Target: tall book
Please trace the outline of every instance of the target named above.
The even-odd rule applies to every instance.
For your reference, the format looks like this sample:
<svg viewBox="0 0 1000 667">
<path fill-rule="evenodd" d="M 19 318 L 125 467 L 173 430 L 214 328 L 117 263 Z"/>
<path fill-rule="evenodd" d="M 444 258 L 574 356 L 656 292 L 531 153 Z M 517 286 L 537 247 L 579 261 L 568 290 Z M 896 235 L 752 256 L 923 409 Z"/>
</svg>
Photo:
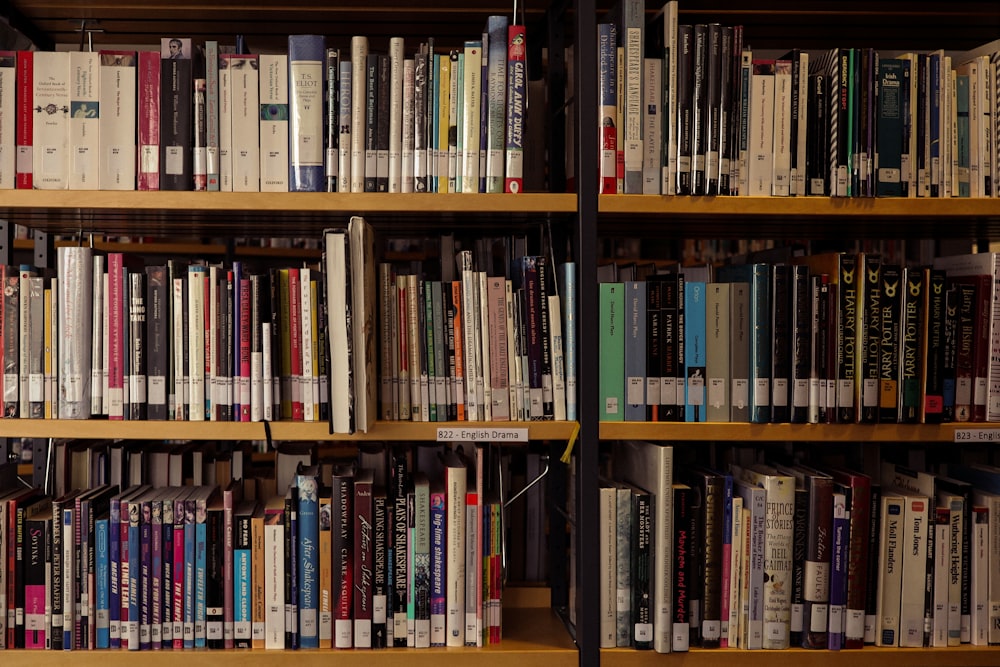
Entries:
<svg viewBox="0 0 1000 667">
<path fill-rule="evenodd" d="M 160 190 L 193 190 L 192 136 L 193 122 L 192 42 L 190 38 L 164 37 L 161 41 L 160 57 L 161 65 L 160 105 L 162 112 L 160 127 Z"/>
<path fill-rule="evenodd" d="M 29 50 L 19 50 L 16 54 L 16 106 L 15 139 L 16 154 L 15 163 L 15 188 L 20 189 L 31 189 L 33 185 L 33 146 L 33 72 L 34 52 Z"/>
<path fill-rule="evenodd" d="M 601 358 L 600 379 L 601 419 L 605 421 L 619 421 L 625 419 L 624 365 L 625 337 L 624 316 L 625 300 L 623 283 L 601 283 L 600 288 L 600 312 L 601 316 L 600 341 Z"/>
<path fill-rule="evenodd" d="M 646 291 L 647 283 L 640 281 L 630 281 L 625 284 L 625 314 L 626 318 L 625 345 L 625 421 L 643 421 L 646 416 L 646 351 L 647 347 L 646 332 Z"/>
<path fill-rule="evenodd" d="M 487 75 L 484 84 L 486 91 L 483 102 L 486 106 L 487 155 L 485 176 L 486 180 L 486 192 L 493 193 L 504 192 L 504 161 L 507 99 L 507 71 L 509 19 L 504 15 L 494 15 L 487 18 L 484 34 L 487 34 L 488 43 L 484 44 Z"/>
<path fill-rule="evenodd" d="M 288 158 L 290 145 L 289 141 L 288 64 L 287 56 L 283 54 L 260 54 L 259 59 L 259 120 L 260 192 L 282 192 L 289 191 L 289 179 L 294 170 Z"/>
<path fill-rule="evenodd" d="M 603 194 L 615 194 L 617 190 L 617 126 L 618 122 L 616 101 L 617 63 L 616 45 L 617 39 L 617 26 L 613 23 L 601 23 L 598 27 L 598 54 L 599 76 L 598 82 L 599 108 L 599 147 L 600 183 L 599 192 Z"/>
<path fill-rule="evenodd" d="M 0 51 L 0 115 L 4 120 L 0 130 L 0 189 L 14 189 L 16 180 L 16 105 L 17 85 L 17 53 L 12 51 Z"/>
<path fill-rule="evenodd" d="M 71 93 L 70 88 L 70 61 L 68 53 L 38 51 L 34 54 L 33 75 L 33 188 L 38 189 L 67 189 L 69 185 L 70 164 L 69 153 L 69 126 Z"/>
<path fill-rule="evenodd" d="M 159 51 L 138 51 L 138 58 L 138 167 L 137 190 L 160 190 L 160 156 L 161 144 L 160 135 L 161 113 L 161 59 Z"/>
<path fill-rule="evenodd" d="M 233 164 L 232 177 L 233 192 L 260 192 L 260 121 L 259 88 L 260 82 L 258 56 L 254 55 L 225 54 L 229 79 L 229 105 L 232 128 L 232 141 L 231 152 Z"/>
<path fill-rule="evenodd" d="M 507 40 L 507 84 L 506 107 L 506 128 L 504 192 L 516 193 L 523 191 L 524 123 L 527 105 L 526 36 L 525 25 L 509 25 Z"/>
<path fill-rule="evenodd" d="M 219 142 L 220 138 L 219 57 L 219 45 L 217 40 L 206 40 L 204 47 L 205 73 L 205 167 L 206 187 L 207 191 L 218 191 L 220 187 L 220 173 Z"/>
<path fill-rule="evenodd" d="M 102 111 L 99 122 L 99 139 L 98 164 L 100 188 L 107 190 L 133 190 L 136 186 L 137 76 L 137 55 L 135 51 L 113 51 L 101 50 L 100 55 L 100 66 L 99 103 Z"/>
<path fill-rule="evenodd" d="M 325 53 L 324 37 L 317 35 L 290 35 L 288 39 L 288 107 L 289 166 L 288 191 L 325 191 L 323 129 L 323 64 Z"/>
<path fill-rule="evenodd" d="M 92 329 L 89 325 L 92 314 L 93 293 L 92 289 L 93 271 L 92 253 L 89 248 L 75 247 L 64 247 L 57 250 L 57 267 L 59 283 L 63 286 L 58 295 L 58 337 L 63 342 L 58 361 L 59 390 L 62 396 L 59 406 L 59 417 L 65 419 L 82 419 L 90 416 L 90 374 L 92 351 L 91 341 Z"/>
<path fill-rule="evenodd" d="M 484 61 L 482 40 L 467 40 L 464 45 L 463 110 L 459 113 L 464 122 L 459 128 L 463 138 L 464 153 L 462 161 L 461 192 L 468 193 L 475 193 L 479 191 L 480 168 L 479 157 L 480 135 L 480 116 L 482 100 L 482 65 Z"/>
<path fill-rule="evenodd" d="M 68 188 L 76 190 L 95 190 L 99 188 L 100 172 L 100 86 L 101 62 L 99 53 L 75 51 L 70 53 L 70 68 L 69 173 Z"/>
<path fill-rule="evenodd" d="M 365 113 L 367 100 L 366 65 L 368 54 L 368 39 L 363 36 L 353 36 L 351 40 L 351 114 L 350 112 L 352 129 L 350 141 L 350 192 L 364 192 L 366 175 L 364 131 L 365 123 Z"/>
<path fill-rule="evenodd" d="M 706 384 L 707 390 L 706 415 L 707 421 L 730 421 L 729 389 L 730 379 L 730 335 L 735 328 L 730 322 L 731 306 L 730 300 L 733 283 L 708 283 L 706 287 Z"/>
<path fill-rule="evenodd" d="M 446 575 L 447 579 L 446 638 L 446 646 L 465 646 L 465 618 L 467 601 L 465 596 L 466 521 L 465 502 L 466 498 L 467 472 L 465 462 L 453 451 L 447 453 L 444 460 L 445 468 L 446 518 L 447 522 L 446 537 Z"/>
<path fill-rule="evenodd" d="M 319 616 L 320 596 L 319 575 L 319 533 L 320 529 L 319 514 L 319 492 L 318 467 L 312 466 L 304 467 L 300 464 L 295 477 L 295 484 L 298 489 L 298 555 L 299 559 L 298 574 L 299 635 L 301 648 L 319 648 Z"/>
</svg>

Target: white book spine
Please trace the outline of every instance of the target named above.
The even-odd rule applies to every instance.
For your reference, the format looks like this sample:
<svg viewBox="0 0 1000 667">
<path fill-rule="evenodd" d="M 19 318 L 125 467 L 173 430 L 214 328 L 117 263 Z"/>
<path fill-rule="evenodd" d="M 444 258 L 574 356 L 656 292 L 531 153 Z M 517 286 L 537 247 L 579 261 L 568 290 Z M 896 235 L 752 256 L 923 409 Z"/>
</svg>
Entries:
<svg viewBox="0 0 1000 667">
<path fill-rule="evenodd" d="M 980 89 L 982 84 L 979 77 L 979 61 L 974 59 L 959 68 L 959 72 L 967 74 L 968 78 L 968 163 L 969 197 L 976 198 L 982 196 L 981 165 L 982 141 L 982 115 Z"/>
<path fill-rule="evenodd" d="M 476 421 L 482 419 L 479 410 L 479 403 L 476 390 L 476 351 L 478 347 L 476 335 L 478 328 L 475 317 L 475 297 L 471 255 L 463 250 L 462 281 L 462 300 L 464 361 L 465 367 L 466 408 L 468 421 Z"/>
<path fill-rule="evenodd" d="M 482 393 L 480 405 L 483 419 L 490 422 L 493 418 L 492 405 L 493 389 L 491 379 L 489 320 L 489 303 L 486 271 L 480 271 L 476 273 L 478 279 L 479 289 L 477 305 L 477 313 L 479 325 L 479 340 L 481 347 L 480 361 L 477 365 L 477 399 L 480 399 L 480 387 Z"/>
<path fill-rule="evenodd" d="M 205 421 L 205 361 L 204 292 L 205 271 L 189 271 L 188 281 L 189 325 L 188 330 L 189 352 L 188 379 L 189 387 L 189 421 Z"/>
<path fill-rule="evenodd" d="M 312 323 L 313 314 L 311 305 L 310 270 L 303 267 L 300 271 L 301 317 L 302 383 L 303 421 L 314 421 L 319 417 L 315 414 L 314 405 L 313 386 Z"/>
<path fill-rule="evenodd" d="M 466 497 L 467 501 L 475 500 L 475 505 L 471 502 L 466 502 L 466 526 L 468 530 L 465 541 L 466 549 L 466 563 L 465 594 L 467 602 L 465 610 L 465 637 L 464 642 L 466 646 L 472 646 L 481 645 L 482 638 L 481 629 L 477 618 L 476 591 L 477 575 L 480 568 L 476 563 L 481 563 L 477 550 L 477 537 L 475 530 L 479 517 L 478 513 L 479 505 L 478 495 L 470 492 Z M 440 620 L 442 626 L 441 630 L 442 640 L 446 638 L 446 613 Z"/>
<path fill-rule="evenodd" d="M 15 185 L 16 161 L 15 116 L 16 112 L 16 55 L 12 53 L 0 54 L 0 189 L 13 189 Z"/>
<path fill-rule="evenodd" d="M 990 567 L 988 601 L 988 644 L 1000 644 L 1000 576 L 993 576 L 997 569 L 996 564 L 1000 563 L 1000 495 L 991 494 L 987 497 L 984 497 L 981 502 L 988 507 L 988 561 Z"/>
<path fill-rule="evenodd" d="M 561 301 L 559 294 L 548 295 L 549 322 L 552 356 L 552 372 L 554 419 L 558 421 L 566 421 L 566 388 L 565 377 L 564 340 L 562 328 Z"/>
<path fill-rule="evenodd" d="M 69 184 L 69 154 L 70 77 L 69 52 L 34 52 L 33 125 L 33 188 L 38 189 L 67 189 Z"/>
<path fill-rule="evenodd" d="M 289 163 L 288 76 L 288 67 L 287 56 L 283 54 L 261 54 L 259 58 L 260 86 L 260 191 L 265 192 L 284 192 L 288 190 Z"/>
<path fill-rule="evenodd" d="M 612 648 L 616 647 L 617 603 L 616 574 L 618 565 L 617 561 L 616 544 L 617 533 L 616 526 L 617 517 L 616 488 L 608 486 L 600 488 L 599 507 L 600 575 L 600 635 L 599 644 L 600 648 Z"/>
<path fill-rule="evenodd" d="M 136 139 L 137 81 L 136 54 L 132 52 L 101 52 L 99 157 L 99 187 L 104 190 L 134 190 L 136 178 Z"/>
<path fill-rule="evenodd" d="M 668 135 L 666 139 L 668 154 L 663 173 L 662 193 L 669 195 L 675 194 L 677 165 L 677 101 L 675 92 L 677 88 L 677 69 L 678 65 L 677 52 L 678 0 L 669 0 L 664 7 L 664 44 L 668 46 L 667 80 L 668 100 L 667 105 L 668 121 L 665 126 Z"/>
<path fill-rule="evenodd" d="M 348 333 L 345 326 L 332 326 L 329 339 L 331 370 L 329 379 L 335 401 L 330 406 L 333 418 L 334 433 L 349 433 L 351 429 L 351 418 L 349 401 L 350 391 L 350 381 L 348 347 Z M 344 234 L 326 233 L 326 251 L 327 263 L 325 271 L 327 296 L 330 314 L 347 313 L 346 272 L 346 251 Z"/>
<path fill-rule="evenodd" d="M 748 149 L 748 194 L 752 196 L 766 196 L 771 194 L 773 178 L 773 143 L 775 111 L 775 78 L 773 74 L 760 74 L 754 73 L 751 78 Z"/>
<path fill-rule="evenodd" d="M 948 586 L 950 558 L 950 511 L 938 508 L 937 512 L 941 512 L 944 516 L 941 520 L 935 521 L 934 563 L 933 602 L 931 641 L 933 647 L 948 647 L 948 615 L 949 611 L 948 598 Z"/>
<path fill-rule="evenodd" d="M 729 595 L 728 648 L 742 648 L 741 635 L 739 631 L 742 605 L 743 561 L 745 557 L 742 549 L 744 528 L 743 515 L 743 499 L 737 495 L 732 501 L 731 545 L 732 545 L 731 560 L 730 590 L 722 593 Z"/>
<path fill-rule="evenodd" d="M 466 604 L 465 593 L 466 577 L 465 566 L 466 518 L 465 505 L 467 485 L 466 480 L 466 472 L 464 468 L 447 468 L 445 477 L 447 510 L 446 515 L 447 526 L 446 539 L 446 624 L 447 646 L 465 646 L 465 616 Z"/>
<path fill-rule="evenodd" d="M 61 358 L 53 364 L 58 380 L 61 410 L 52 412 L 60 418 L 73 419 L 88 418 L 91 407 L 89 397 L 90 380 L 89 365 L 93 357 L 94 348 L 91 344 L 92 329 L 87 320 L 93 316 L 94 291 L 91 289 L 94 267 L 90 248 L 62 247 L 58 249 L 58 282 L 63 284 L 63 289 L 59 290 L 58 299 L 53 294 L 53 301 L 58 301 L 57 316 L 51 322 L 58 326 L 58 333 L 52 338 L 52 342 L 63 341 Z M 57 283 L 53 282 L 54 292 Z"/>
<path fill-rule="evenodd" d="M 366 83 L 367 74 L 366 63 L 369 50 L 367 37 L 361 36 L 353 36 L 351 42 L 352 85 L 351 122 L 353 130 L 350 143 L 351 156 L 350 177 L 350 192 L 364 192 L 365 173 L 365 136 L 367 88 Z"/>
<path fill-rule="evenodd" d="M 233 162 L 233 192 L 260 192 L 260 135 L 259 76 L 257 55 L 235 56 L 230 60 L 229 67 L 232 118 Z"/>
<path fill-rule="evenodd" d="M 274 401 L 273 388 L 271 348 L 271 323 L 261 323 L 262 352 L 261 357 L 262 395 L 262 419 L 269 421 L 273 419 L 273 407 Z"/>
<path fill-rule="evenodd" d="M 643 107 L 643 194 L 661 194 L 662 171 L 661 167 L 663 142 L 661 136 L 662 114 L 661 104 L 662 90 L 662 58 L 646 58 L 643 62 L 644 71 L 643 84 L 645 88 L 645 103 Z"/>
<path fill-rule="evenodd" d="M 184 330 L 182 316 L 184 300 L 186 296 L 183 291 L 183 280 L 179 278 L 174 278 L 172 288 L 172 321 L 171 325 L 172 337 L 171 349 L 172 353 L 172 361 L 174 372 L 174 386 L 173 391 L 175 398 L 174 410 L 172 418 L 176 420 L 183 420 L 183 408 L 185 401 L 185 394 L 184 379 L 186 371 L 183 361 L 183 341 L 186 334 Z"/>
<path fill-rule="evenodd" d="M 479 189 L 480 110 L 482 87 L 482 42 L 466 42 L 464 54 L 463 97 L 463 127 L 458 130 L 463 133 L 463 148 L 461 193 L 477 193 Z"/>
<path fill-rule="evenodd" d="M 900 620 L 899 645 L 905 647 L 919 647 L 923 645 L 924 623 L 924 606 L 927 556 L 928 500 L 925 496 L 907 496 L 906 501 L 905 528 L 906 539 L 901 544 L 903 567 L 900 606 Z"/>
<path fill-rule="evenodd" d="M 876 640 L 878 646 L 898 646 L 899 619 L 903 563 L 902 559 L 903 543 L 904 502 L 902 497 L 889 495 L 882 498 L 881 513 L 881 531 L 879 543 L 879 573 L 877 589 Z"/>
<path fill-rule="evenodd" d="M 102 412 L 103 392 L 102 371 L 104 359 L 103 352 L 103 341 L 104 279 L 104 257 L 99 255 L 92 258 L 92 278 L 93 296 L 91 317 L 92 321 L 92 347 L 90 380 L 91 406 L 91 416 L 100 416 Z"/>
<path fill-rule="evenodd" d="M 100 61 L 98 52 L 70 51 L 70 116 L 69 129 L 70 133 L 69 152 L 70 161 L 69 188 L 76 190 L 96 190 L 99 186 L 99 159 L 100 107 L 99 103 L 100 89 Z"/>
<path fill-rule="evenodd" d="M 265 581 L 265 624 L 266 630 L 265 649 L 285 649 L 285 641 L 284 574 L 285 570 L 284 555 L 284 538 L 283 525 L 279 523 L 275 524 L 265 521 L 264 533 L 265 541 L 264 565 Z"/>
<path fill-rule="evenodd" d="M 232 127 L 233 118 L 231 89 L 232 85 L 231 75 L 228 57 L 219 57 L 219 153 L 220 191 L 227 192 L 233 191 L 233 134 Z"/>
<path fill-rule="evenodd" d="M 414 60 L 410 58 L 403 61 L 402 87 L 402 121 L 401 154 L 401 193 L 412 193 L 414 189 Z"/>
<path fill-rule="evenodd" d="M 778 60 L 775 64 L 774 88 L 773 169 L 773 178 L 771 195 L 776 196 L 789 196 L 791 180 L 791 156 L 790 152 L 791 136 L 791 129 L 792 69 L 790 61 Z"/>
<path fill-rule="evenodd" d="M 797 169 L 792 172 L 792 188 L 795 195 L 804 197 L 807 193 L 806 178 L 807 131 L 809 120 L 809 115 L 807 111 L 808 104 L 809 76 L 809 56 L 808 52 L 801 52 L 799 58 L 799 80 L 792 84 L 797 86 L 799 103 L 797 116 L 796 161 Z"/>
<path fill-rule="evenodd" d="M 388 186 L 389 192 L 394 193 L 402 192 L 403 170 L 403 157 L 404 89 L 404 65 L 405 43 L 403 38 L 399 37 L 390 38 L 389 50 L 390 66 L 390 106 L 389 129 L 389 177 Z"/>
</svg>

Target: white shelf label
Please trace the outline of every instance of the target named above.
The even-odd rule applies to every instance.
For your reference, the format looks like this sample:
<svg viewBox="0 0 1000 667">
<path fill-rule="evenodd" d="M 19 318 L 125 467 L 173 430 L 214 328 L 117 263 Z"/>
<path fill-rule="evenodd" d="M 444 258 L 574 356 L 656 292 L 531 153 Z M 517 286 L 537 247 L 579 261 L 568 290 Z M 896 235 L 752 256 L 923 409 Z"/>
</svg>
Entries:
<svg viewBox="0 0 1000 667">
<path fill-rule="evenodd" d="M 1000 442 L 1000 429 L 996 428 L 963 428 L 954 430 L 953 442 Z"/>
<path fill-rule="evenodd" d="M 438 427 L 436 438 L 437 442 L 484 441 L 519 442 L 528 442 L 528 428 L 493 428 L 489 427 L 483 428 L 461 427 Z"/>
</svg>

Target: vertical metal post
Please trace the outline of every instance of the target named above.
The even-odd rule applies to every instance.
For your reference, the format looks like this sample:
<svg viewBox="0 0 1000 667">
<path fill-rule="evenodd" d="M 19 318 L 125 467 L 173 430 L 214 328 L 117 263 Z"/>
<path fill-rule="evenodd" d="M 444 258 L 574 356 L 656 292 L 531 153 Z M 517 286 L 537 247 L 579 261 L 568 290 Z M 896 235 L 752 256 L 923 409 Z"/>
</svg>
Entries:
<svg viewBox="0 0 1000 667">
<path fill-rule="evenodd" d="M 0 219 L 0 265 L 12 265 L 14 246 L 14 238 L 15 224 L 11 221 L 4 219 Z M 11 442 L 9 438 L 0 438 L 0 464 L 5 463 L 10 460 L 11 452 Z M 4 369 L 0 369 L 1 374 Z"/>
</svg>

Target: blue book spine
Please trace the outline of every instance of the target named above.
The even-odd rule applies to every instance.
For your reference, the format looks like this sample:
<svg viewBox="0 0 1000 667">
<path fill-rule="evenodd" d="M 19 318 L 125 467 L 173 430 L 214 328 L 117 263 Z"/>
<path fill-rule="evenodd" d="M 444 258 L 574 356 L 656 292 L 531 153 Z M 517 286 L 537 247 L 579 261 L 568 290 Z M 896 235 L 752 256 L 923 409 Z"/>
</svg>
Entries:
<svg viewBox="0 0 1000 667">
<path fill-rule="evenodd" d="M 321 192 L 325 190 L 323 126 L 323 66 L 325 55 L 325 41 L 322 35 L 290 35 L 288 39 L 289 123 L 289 191 Z"/>
<path fill-rule="evenodd" d="M 115 649 L 120 648 L 120 611 L 121 607 L 120 588 L 120 522 L 120 501 L 119 496 L 111 498 L 109 516 L 109 648 Z M 69 649 L 71 645 L 64 644 L 65 648 Z M 66 510 L 64 510 L 64 522 L 66 518 Z M 64 628 L 64 638 L 67 633 Z"/>
<path fill-rule="evenodd" d="M 446 571 L 445 548 L 445 493 L 436 492 L 430 494 L 431 544 L 431 590 L 430 603 L 431 625 L 431 646 L 444 646 L 446 642 Z"/>
<path fill-rule="evenodd" d="M 646 282 L 630 281 L 625 283 L 625 311 L 627 318 L 625 341 L 625 421 L 644 421 L 646 417 L 646 398 L 645 394 L 646 380 Z M 701 294 L 704 303 L 704 284 L 702 283 Z"/>
<path fill-rule="evenodd" d="M 199 506 L 195 524 L 195 555 L 194 574 L 195 578 L 194 587 L 194 648 L 202 648 L 206 647 L 207 631 L 207 602 L 206 598 L 207 584 L 207 535 L 206 512 L 203 506 Z"/>
<path fill-rule="evenodd" d="M 251 628 L 252 624 L 251 603 L 252 565 L 250 544 L 250 519 L 248 515 L 238 518 L 236 529 L 234 556 L 234 573 L 235 579 L 233 588 L 234 598 L 234 636 L 236 648 L 251 648 Z"/>
<path fill-rule="evenodd" d="M 129 650 L 140 650 L 140 600 L 142 573 L 141 531 L 140 521 L 141 503 L 130 501 L 128 505 L 128 530 L 127 535 L 129 559 L 128 582 L 129 589 L 128 596 L 128 612 L 127 637 Z"/>
<path fill-rule="evenodd" d="M 488 72 L 483 80 L 488 82 L 487 93 L 483 98 L 483 104 L 487 112 L 487 122 L 483 124 L 487 132 L 486 167 L 483 172 L 486 183 L 485 191 L 491 193 L 503 192 L 504 184 L 504 132 L 506 125 L 507 61 L 507 45 L 509 22 L 505 15 L 488 16 L 486 27 L 488 43 L 485 62 L 488 63 Z"/>
<path fill-rule="evenodd" d="M 840 650 L 844 645 L 847 597 L 848 557 L 850 514 L 847 509 L 845 494 L 835 493 L 833 497 L 833 551 L 831 559 L 828 646 L 829 650 Z"/>
<path fill-rule="evenodd" d="M 95 574 L 96 644 L 97 649 L 110 649 L 110 593 L 109 589 L 111 584 L 109 574 L 110 563 L 109 552 L 110 543 L 109 538 L 109 518 L 95 520 L 95 544 L 96 570 Z"/>
<path fill-rule="evenodd" d="M 706 283 L 698 281 L 685 281 L 684 362 L 686 383 L 685 388 L 685 422 L 706 422 L 706 386 L 705 382 L 706 368 Z"/>
<path fill-rule="evenodd" d="M 931 197 L 941 196 L 941 135 L 941 95 L 943 88 L 941 80 L 942 55 L 933 52 L 930 56 L 930 117 L 930 181 Z"/>
<path fill-rule="evenodd" d="M 317 479 L 309 475 L 297 475 L 296 484 L 298 491 L 298 514 L 297 518 L 298 536 L 298 595 L 299 617 L 299 640 L 301 648 L 319 648 L 318 629 L 318 536 L 319 527 Z"/>
<path fill-rule="evenodd" d="M 195 648 L 195 603 L 196 533 L 194 521 L 195 507 L 195 500 L 185 502 L 184 537 L 184 605 L 183 634 L 183 649 Z M 201 589 L 204 593 L 204 585 Z"/>
<path fill-rule="evenodd" d="M 574 421 L 578 419 L 576 386 L 577 380 L 577 344 L 575 322 L 576 322 L 577 292 L 575 262 L 562 263 L 563 306 L 562 310 L 563 320 L 563 331 L 567 420 Z"/>
<path fill-rule="evenodd" d="M 726 647 L 729 640 L 729 587 L 733 574 L 734 565 L 731 560 L 732 554 L 732 529 L 733 515 L 732 511 L 733 489 L 733 480 L 730 474 L 722 475 L 723 483 L 723 519 L 722 552 L 723 559 L 722 566 L 724 570 L 721 580 L 722 585 L 721 628 L 722 647 Z M 735 640 L 732 645 L 735 646 Z"/>
</svg>

